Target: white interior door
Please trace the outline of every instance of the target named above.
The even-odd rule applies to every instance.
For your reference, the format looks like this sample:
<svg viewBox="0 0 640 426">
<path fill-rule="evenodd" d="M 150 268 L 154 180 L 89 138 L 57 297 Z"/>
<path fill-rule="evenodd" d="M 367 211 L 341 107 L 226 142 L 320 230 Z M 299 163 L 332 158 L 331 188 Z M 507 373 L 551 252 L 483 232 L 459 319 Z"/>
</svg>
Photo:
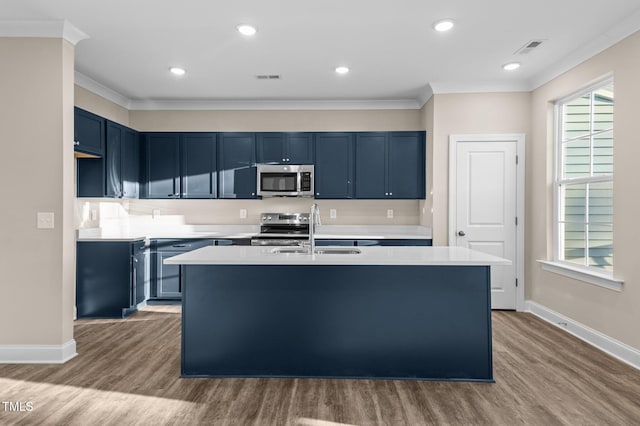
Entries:
<svg viewBox="0 0 640 426">
<path fill-rule="evenodd" d="M 455 223 L 450 225 L 450 244 L 481 251 L 511 260 L 512 264 L 508 266 L 493 266 L 491 272 L 491 296 L 493 309 L 516 309 L 517 247 L 516 241 L 517 235 L 517 156 L 518 148 L 516 140 L 496 141 L 485 140 L 477 141 L 452 141 L 455 145 L 454 169 L 452 176 L 456 179 L 452 194 L 454 211 L 451 216 Z"/>
</svg>

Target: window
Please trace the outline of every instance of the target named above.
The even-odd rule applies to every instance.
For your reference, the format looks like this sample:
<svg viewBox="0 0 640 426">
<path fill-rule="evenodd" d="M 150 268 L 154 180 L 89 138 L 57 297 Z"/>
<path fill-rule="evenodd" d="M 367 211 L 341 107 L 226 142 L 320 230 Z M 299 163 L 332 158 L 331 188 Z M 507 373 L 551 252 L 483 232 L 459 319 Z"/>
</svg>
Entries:
<svg viewBox="0 0 640 426">
<path fill-rule="evenodd" d="M 556 109 L 558 128 L 556 143 L 557 164 L 555 182 L 555 203 L 557 216 L 555 235 L 555 260 L 597 272 L 611 274 L 613 270 L 613 155 L 614 133 L 614 89 L 613 80 L 607 80 L 557 103 Z"/>
</svg>

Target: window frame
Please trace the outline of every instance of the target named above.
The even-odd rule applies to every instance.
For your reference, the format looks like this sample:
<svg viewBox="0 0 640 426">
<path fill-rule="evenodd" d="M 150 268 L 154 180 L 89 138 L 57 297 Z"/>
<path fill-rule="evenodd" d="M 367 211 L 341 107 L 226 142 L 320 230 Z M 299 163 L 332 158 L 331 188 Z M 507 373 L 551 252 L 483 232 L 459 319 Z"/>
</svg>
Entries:
<svg viewBox="0 0 640 426">
<path fill-rule="evenodd" d="M 564 121 L 563 106 L 570 101 L 574 100 L 612 83 L 614 84 L 614 101 L 613 106 L 615 111 L 615 85 L 613 76 L 609 76 L 555 101 L 554 106 L 554 165 L 553 188 L 553 262 L 541 262 L 545 270 L 558 273 L 592 283 L 617 290 L 621 289 L 622 281 L 613 278 L 613 270 L 615 266 L 615 256 L 611 271 L 599 267 L 579 264 L 561 259 L 565 240 L 561 234 L 562 210 L 563 204 L 561 199 L 562 195 L 561 186 L 571 184 L 585 184 L 607 182 L 613 183 L 614 179 L 615 169 L 609 174 L 600 174 L 595 176 L 567 178 L 563 178 L 563 133 L 565 125 Z M 615 135 L 615 112 L 614 119 L 611 129 L 595 131 L 591 128 L 589 133 L 581 137 L 593 137 L 593 135 L 610 131 Z M 593 123 L 594 109 L 593 102 L 590 102 L 589 120 Z M 588 225 L 588 206 L 585 204 L 585 217 Z M 593 152 L 590 152 L 590 164 L 593 165 Z M 615 241 L 612 235 L 612 248 Z M 613 136 L 613 143 L 615 148 L 615 136 Z M 613 215 L 611 222 L 613 233 Z M 588 228 L 584 231 L 588 236 Z M 584 250 L 588 250 L 587 243 Z M 591 143 L 590 148 L 594 148 Z"/>
</svg>

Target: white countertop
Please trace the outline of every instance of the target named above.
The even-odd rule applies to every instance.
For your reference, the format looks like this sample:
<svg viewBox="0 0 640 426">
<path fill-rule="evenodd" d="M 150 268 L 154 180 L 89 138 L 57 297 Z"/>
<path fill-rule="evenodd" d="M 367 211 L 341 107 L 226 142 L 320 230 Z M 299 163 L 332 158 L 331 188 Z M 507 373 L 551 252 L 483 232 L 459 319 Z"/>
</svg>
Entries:
<svg viewBox="0 0 640 426">
<path fill-rule="evenodd" d="M 260 225 L 185 225 L 166 228 L 129 229 L 125 230 L 120 229 L 112 230 L 99 228 L 79 229 L 77 235 L 77 241 L 136 241 L 146 239 L 175 238 L 202 238 L 207 239 L 250 238 L 260 233 Z M 389 239 L 432 239 L 431 227 L 403 225 L 321 225 L 317 227 L 316 239 L 374 239 L 378 240 Z"/>
<path fill-rule="evenodd" d="M 356 247 L 362 252 L 358 254 L 286 254 L 274 253 L 275 247 L 245 246 L 209 246 L 166 259 L 164 264 L 201 265 L 225 265 L 229 264 L 254 265 L 474 265 L 478 266 L 495 265 L 507 265 L 512 264 L 509 260 L 461 247 L 402 247 L 374 246 Z"/>
</svg>

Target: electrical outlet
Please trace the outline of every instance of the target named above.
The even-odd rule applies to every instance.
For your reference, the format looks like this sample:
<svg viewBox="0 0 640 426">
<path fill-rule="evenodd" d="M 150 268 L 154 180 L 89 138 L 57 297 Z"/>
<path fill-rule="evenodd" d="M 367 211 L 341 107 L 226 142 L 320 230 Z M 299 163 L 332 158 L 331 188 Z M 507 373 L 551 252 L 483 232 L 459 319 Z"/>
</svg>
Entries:
<svg viewBox="0 0 640 426">
<path fill-rule="evenodd" d="M 53 229 L 54 227 L 54 213 L 52 212 L 37 212 L 37 229 Z"/>
<path fill-rule="evenodd" d="M 95 221 L 96 219 L 97 221 L 97 210 L 95 209 L 91 209 L 90 213 L 91 217 L 91 220 Z"/>
<path fill-rule="evenodd" d="M 336 219 L 337 215 L 337 210 L 335 209 L 331 209 L 329 210 L 330 216 L 331 219 Z"/>
<path fill-rule="evenodd" d="M 156 218 L 156 217 L 160 216 L 160 209 L 153 209 L 152 212 L 152 218 Z"/>
<path fill-rule="evenodd" d="M 392 209 L 387 209 L 387 218 L 391 218 L 390 219 L 394 217 L 394 210 Z"/>
<path fill-rule="evenodd" d="M 240 218 L 242 219 L 246 219 L 247 217 L 247 209 L 240 209 Z"/>
</svg>

